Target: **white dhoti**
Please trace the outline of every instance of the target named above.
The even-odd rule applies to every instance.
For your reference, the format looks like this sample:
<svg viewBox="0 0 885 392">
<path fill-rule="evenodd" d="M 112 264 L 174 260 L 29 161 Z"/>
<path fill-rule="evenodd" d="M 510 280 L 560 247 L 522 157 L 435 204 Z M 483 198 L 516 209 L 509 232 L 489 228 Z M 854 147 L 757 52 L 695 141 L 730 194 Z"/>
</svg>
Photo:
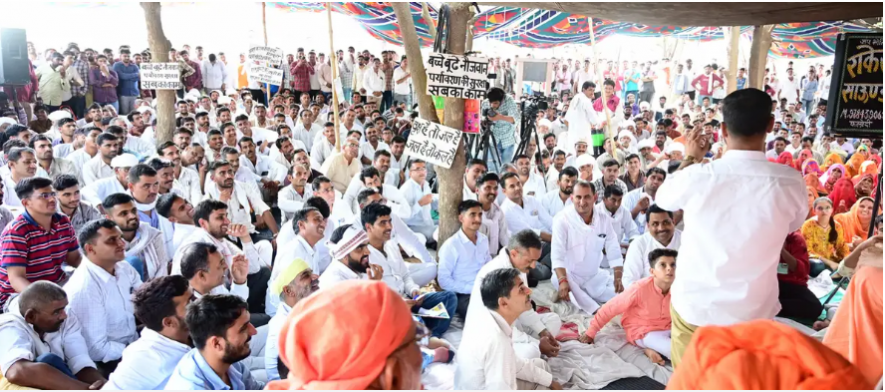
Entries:
<svg viewBox="0 0 885 392">
<path fill-rule="evenodd" d="M 514 332 L 512 337 L 514 350 L 518 357 L 529 360 L 542 358 L 539 346 L 539 335 L 526 325 L 522 323 L 520 319 L 517 319 L 514 324 Z M 562 322 L 559 316 L 555 313 L 550 313 L 538 314 L 546 330 L 555 336 L 559 334 L 562 326 Z"/>
<path fill-rule="evenodd" d="M 590 277 L 582 277 L 571 273 L 567 273 L 570 290 L 570 300 L 587 313 L 592 315 L 600 308 L 602 304 L 611 300 L 615 295 L 613 280 L 609 275 L 608 271 L 599 269 L 597 273 Z"/>
<path fill-rule="evenodd" d="M 642 348 L 646 348 L 651 349 L 668 358 L 671 358 L 671 330 L 667 330 L 663 331 L 653 331 L 648 333 L 641 339 L 635 341 L 636 345 Z"/>
<path fill-rule="evenodd" d="M 549 390 L 549 386 L 542 386 L 536 383 L 523 380 L 517 378 L 517 390 Z M 550 372 L 550 367 L 547 362 L 542 359 L 530 359 L 531 363 L 535 366 L 544 369 L 548 372 Z"/>
</svg>

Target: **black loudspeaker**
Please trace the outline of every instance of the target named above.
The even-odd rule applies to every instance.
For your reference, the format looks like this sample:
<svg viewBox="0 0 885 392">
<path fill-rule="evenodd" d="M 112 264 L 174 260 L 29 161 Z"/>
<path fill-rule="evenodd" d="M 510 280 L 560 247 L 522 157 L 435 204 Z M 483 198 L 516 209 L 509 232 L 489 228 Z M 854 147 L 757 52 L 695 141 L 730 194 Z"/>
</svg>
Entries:
<svg viewBox="0 0 885 392">
<path fill-rule="evenodd" d="M 29 63 L 27 53 L 26 33 L 24 29 L 18 29 L 4 28 L 0 30 L 0 85 L 27 85 L 30 81 Z"/>
</svg>

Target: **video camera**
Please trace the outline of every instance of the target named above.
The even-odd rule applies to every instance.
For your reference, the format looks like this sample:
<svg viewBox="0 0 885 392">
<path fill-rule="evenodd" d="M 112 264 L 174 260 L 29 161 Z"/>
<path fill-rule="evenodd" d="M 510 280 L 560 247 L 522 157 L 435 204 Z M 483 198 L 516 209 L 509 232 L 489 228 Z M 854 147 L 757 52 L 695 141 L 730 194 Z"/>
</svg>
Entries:
<svg viewBox="0 0 885 392">
<path fill-rule="evenodd" d="M 542 93 L 538 92 L 531 95 L 523 95 L 520 104 L 520 109 L 522 113 L 522 118 L 529 118 L 534 119 L 540 111 L 546 111 L 551 103 L 553 102 L 553 98 L 545 97 Z"/>
</svg>

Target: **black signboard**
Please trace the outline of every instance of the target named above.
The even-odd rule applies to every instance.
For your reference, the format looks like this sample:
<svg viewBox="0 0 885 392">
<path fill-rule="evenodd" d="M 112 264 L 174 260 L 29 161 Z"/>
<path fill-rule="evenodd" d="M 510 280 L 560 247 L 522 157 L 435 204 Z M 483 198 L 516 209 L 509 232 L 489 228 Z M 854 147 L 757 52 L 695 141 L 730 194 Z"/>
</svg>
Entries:
<svg viewBox="0 0 885 392">
<path fill-rule="evenodd" d="M 848 137 L 872 136 L 881 139 L 883 134 L 883 64 L 883 33 L 846 33 L 838 35 L 835 56 L 835 62 L 825 121 L 826 129 L 831 133 Z"/>
</svg>

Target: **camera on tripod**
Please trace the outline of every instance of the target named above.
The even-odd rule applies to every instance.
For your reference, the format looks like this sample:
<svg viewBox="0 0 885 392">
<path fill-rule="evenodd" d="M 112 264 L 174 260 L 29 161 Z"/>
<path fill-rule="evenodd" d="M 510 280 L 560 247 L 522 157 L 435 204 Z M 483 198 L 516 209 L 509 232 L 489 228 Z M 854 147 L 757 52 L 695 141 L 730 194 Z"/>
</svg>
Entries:
<svg viewBox="0 0 885 392">
<path fill-rule="evenodd" d="M 528 118 L 532 119 L 536 118 L 539 112 L 547 110 L 552 99 L 546 97 L 539 93 L 536 93 L 532 95 L 524 95 L 520 105 L 523 119 Z"/>
</svg>

